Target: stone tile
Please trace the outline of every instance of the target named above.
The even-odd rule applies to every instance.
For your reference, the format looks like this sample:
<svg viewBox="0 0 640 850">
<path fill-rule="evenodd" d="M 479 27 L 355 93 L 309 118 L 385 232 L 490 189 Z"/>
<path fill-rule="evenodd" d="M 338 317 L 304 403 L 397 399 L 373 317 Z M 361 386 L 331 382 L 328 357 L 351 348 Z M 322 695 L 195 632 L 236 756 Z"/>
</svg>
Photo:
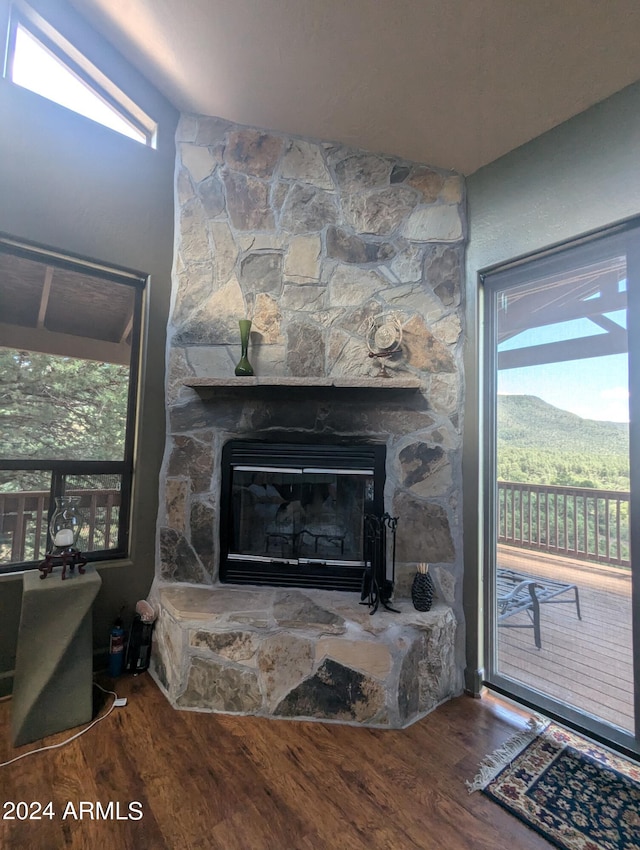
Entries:
<svg viewBox="0 0 640 850">
<path fill-rule="evenodd" d="M 318 281 L 320 274 L 321 241 L 319 236 L 305 236 L 293 237 L 290 241 L 284 264 L 284 277 L 299 284 L 304 284 Z"/>
<path fill-rule="evenodd" d="M 209 148 L 192 144 L 182 144 L 179 146 L 181 159 L 184 166 L 189 172 L 195 183 L 198 183 L 213 173 L 216 166 L 216 159 Z"/>
<path fill-rule="evenodd" d="M 301 637 L 281 632 L 265 639 L 261 645 L 258 657 L 258 667 L 268 707 L 273 710 L 284 696 L 311 674 L 313 668 L 314 652 L 312 641 Z"/>
<path fill-rule="evenodd" d="M 327 256 L 346 263 L 363 264 L 387 260 L 395 256 L 396 250 L 391 242 L 368 241 L 345 230 L 331 225 L 327 228 L 326 239 L 326 246 Z"/>
<path fill-rule="evenodd" d="M 244 293 L 267 293 L 277 299 L 282 291 L 282 270 L 283 258 L 281 252 L 260 251 L 262 252 L 252 252 L 245 256 L 241 262 L 240 281 Z"/>
<path fill-rule="evenodd" d="M 355 639 L 351 640 L 336 638 L 322 638 L 316 644 L 315 651 L 316 659 L 321 660 L 327 657 L 342 664 L 342 665 L 378 679 L 384 679 L 389 675 L 392 665 L 392 658 L 388 647 L 383 643 Z"/>
<path fill-rule="evenodd" d="M 462 328 L 460 318 L 454 313 L 443 318 L 432 326 L 432 331 L 435 337 L 448 345 L 455 345 L 461 337 Z"/>
<path fill-rule="evenodd" d="M 456 242 L 462 240 L 463 236 L 462 221 L 458 204 L 437 204 L 426 207 L 420 207 L 413 211 L 403 227 L 403 235 L 408 239 L 419 242 Z"/>
<path fill-rule="evenodd" d="M 212 221 L 210 225 L 214 249 L 213 254 L 213 258 L 215 265 L 215 276 L 218 283 L 226 283 L 229 279 L 235 268 L 236 261 L 238 258 L 238 247 L 235 242 L 231 229 L 226 221 Z"/>
<path fill-rule="evenodd" d="M 458 249 L 448 246 L 438 246 L 429 250 L 425 262 L 425 277 L 435 293 L 446 307 L 456 307 L 460 304 L 461 294 L 461 260 Z"/>
<path fill-rule="evenodd" d="M 339 187 L 343 193 L 349 193 L 361 190 L 382 187 L 389 185 L 392 166 L 391 161 L 378 155 L 355 151 L 345 148 L 330 157 L 334 160 L 334 169 Z"/>
<path fill-rule="evenodd" d="M 175 138 L 177 142 L 194 142 L 197 131 L 198 121 L 197 116 L 183 113 L 180 117 L 176 130 Z"/>
<path fill-rule="evenodd" d="M 394 498 L 392 516 L 399 516 L 396 546 L 396 560 L 414 563 L 429 562 L 452 563 L 455 559 L 455 551 L 446 510 L 438 504 L 416 500 L 411 494 L 399 491 Z"/>
<path fill-rule="evenodd" d="M 318 189 L 314 186 L 299 183 L 294 185 L 288 193 L 282 209 L 280 224 L 281 228 L 289 233 L 296 234 L 319 232 L 327 225 L 336 224 L 338 216 L 336 197 L 331 193 Z"/>
<path fill-rule="evenodd" d="M 397 698 L 399 715 L 401 724 L 405 724 L 416 716 L 420 709 L 420 693 L 419 664 L 421 653 L 421 641 L 417 642 L 414 638 L 409 640 L 410 646 L 403 660 L 399 677 Z"/>
<path fill-rule="evenodd" d="M 200 648 L 231 661 L 247 663 L 255 656 L 262 642 L 254 632 L 244 631 L 238 631 L 212 632 L 200 629 L 189 631 L 189 646 L 196 648 Z"/>
<path fill-rule="evenodd" d="M 438 372 L 456 372 L 456 366 L 454 358 L 446 346 L 436 338 L 426 326 L 421 317 L 415 316 L 403 326 L 403 347 L 406 353 L 408 363 L 415 368 L 433 373 Z"/>
<path fill-rule="evenodd" d="M 425 166 L 416 166 L 411 170 L 411 174 L 405 182 L 421 193 L 423 203 L 431 203 L 436 202 L 445 185 L 445 179 L 443 175 Z"/>
<path fill-rule="evenodd" d="M 179 435 L 173 436 L 173 445 L 169 459 L 167 471 L 168 476 L 185 476 L 190 479 L 193 492 L 198 493 L 210 490 L 213 472 L 212 433 L 207 432 L 199 435 L 197 439 L 192 437 Z"/>
<path fill-rule="evenodd" d="M 287 366 L 289 373 L 294 376 L 304 376 L 309 377 L 325 375 L 325 341 L 321 330 L 314 324 L 299 321 L 290 323 L 287 329 Z"/>
<path fill-rule="evenodd" d="M 229 619 L 245 614 L 264 618 L 265 610 L 269 606 L 272 595 L 268 588 L 252 591 L 241 588 L 218 585 L 214 588 L 184 587 L 163 587 L 160 592 L 160 600 L 162 605 L 167 607 L 174 617 L 184 620 L 209 620 L 213 621 L 222 617 Z"/>
<path fill-rule="evenodd" d="M 239 230 L 248 231 L 273 229 L 275 222 L 269 202 L 269 185 L 257 178 L 231 171 L 224 171 L 222 175 L 226 193 L 228 211 L 233 226 Z"/>
<path fill-rule="evenodd" d="M 160 528 L 160 577 L 168 581 L 210 584 L 212 579 L 203 568 L 190 544 L 182 534 L 172 528 Z"/>
<path fill-rule="evenodd" d="M 190 532 L 191 544 L 195 552 L 206 571 L 211 577 L 215 578 L 218 550 L 218 544 L 217 537 L 214 533 L 218 514 L 216 501 L 210 500 L 193 500 L 191 504 L 190 521 Z"/>
<path fill-rule="evenodd" d="M 387 283 L 379 274 L 372 270 L 365 271 L 349 265 L 338 264 L 331 277 L 329 289 L 331 307 L 360 306 L 381 291 L 387 288 Z"/>
<path fill-rule="evenodd" d="M 411 190 L 400 187 L 392 187 L 381 191 L 343 196 L 342 207 L 346 222 L 359 233 L 381 236 L 388 236 L 398 229 L 412 211 L 417 202 L 416 194 Z"/>
<path fill-rule="evenodd" d="M 211 294 L 205 301 L 184 323 L 175 334 L 174 344 L 183 345 L 210 345 L 231 344 L 239 342 L 238 320 L 246 315 L 246 306 L 241 287 L 237 279 L 233 276 L 229 281 Z"/>
<path fill-rule="evenodd" d="M 247 669 L 240 669 L 199 657 L 192 657 L 189 670 L 186 689 L 176 702 L 179 707 L 204 709 L 234 713 L 245 713 L 254 712 L 261 707 L 262 700 L 255 671 Z"/>
<path fill-rule="evenodd" d="M 186 518 L 187 500 L 189 495 L 190 489 L 188 482 L 183 479 L 167 478 L 165 485 L 165 507 L 166 525 L 184 533 L 186 526 Z"/>
<path fill-rule="evenodd" d="M 328 633 L 340 633 L 344 631 L 345 625 L 343 618 L 312 601 L 310 597 L 299 591 L 294 590 L 289 592 L 278 591 L 273 606 L 273 613 L 274 619 L 279 626 L 286 628 L 294 628 L 298 629 L 311 628 L 316 629 L 320 627 Z"/>
<path fill-rule="evenodd" d="M 218 117 L 202 116 L 198 116 L 198 123 L 197 132 L 194 140 L 196 144 L 203 145 L 214 146 L 225 138 L 227 132 L 233 125 L 228 121 Z"/>
<path fill-rule="evenodd" d="M 421 441 L 416 441 L 404 447 L 399 454 L 402 478 L 402 486 L 407 488 L 419 496 L 432 498 L 445 496 L 453 485 L 451 464 L 449 456 L 440 446 L 433 446 Z"/>
<path fill-rule="evenodd" d="M 180 682 L 184 667 L 184 632 L 176 622 L 161 608 L 154 627 L 153 635 L 154 661 L 163 685 L 168 692 L 173 692 Z"/>
<path fill-rule="evenodd" d="M 296 139 L 288 142 L 282 161 L 280 169 L 280 178 L 292 179 L 313 184 L 319 188 L 329 190 L 334 188 L 333 181 L 324 160 L 321 147 L 307 141 Z"/>
<path fill-rule="evenodd" d="M 223 184 L 218 174 L 214 173 L 202 181 L 197 188 L 197 194 L 201 201 L 206 217 L 212 219 L 220 215 L 225 210 L 225 197 Z"/>
<path fill-rule="evenodd" d="M 226 164 L 234 170 L 258 177 L 264 178 L 272 175 L 283 149 L 283 139 L 258 130 L 248 129 L 239 129 L 228 134 L 224 157 Z"/>
<path fill-rule="evenodd" d="M 188 267 L 176 275 L 178 284 L 176 302 L 172 317 L 174 325 L 178 326 L 211 295 L 214 290 L 214 282 L 211 267 L 199 265 Z"/>
<path fill-rule="evenodd" d="M 258 293 L 255 300 L 251 336 L 252 339 L 258 337 L 259 343 L 266 344 L 282 343 L 284 338 L 281 332 L 281 325 L 282 315 L 278 306 L 277 300 L 265 293 Z M 252 355 L 250 350 L 249 355 L 250 362 Z"/>
<path fill-rule="evenodd" d="M 292 311 L 314 312 L 314 313 L 325 308 L 328 296 L 326 285 L 313 285 L 307 284 L 303 286 L 296 284 L 285 284 L 283 288 L 283 292 L 280 302 L 283 310 Z"/>
<path fill-rule="evenodd" d="M 275 716 L 304 717 L 361 722 L 373 721 L 385 709 L 385 693 L 382 684 L 327 658 L 316 673 L 291 691 L 276 707 L 274 711 Z"/>
<path fill-rule="evenodd" d="M 193 263 L 206 262 L 210 256 L 210 245 L 205 213 L 201 203 L 198 199 L 194 199 L 184 204 L 180 212 L 179 246 L 181 253 Z"/>
<path fill-rule="evenodd" d="M 438 595 L 448 606 L 454 606 L 456 599 L 456 588 L 457 582 L 455 577 L 449 569 L 437 565 L 430 567 L 430 572 L 433 574 L 438 591 Z"/>
</svg>

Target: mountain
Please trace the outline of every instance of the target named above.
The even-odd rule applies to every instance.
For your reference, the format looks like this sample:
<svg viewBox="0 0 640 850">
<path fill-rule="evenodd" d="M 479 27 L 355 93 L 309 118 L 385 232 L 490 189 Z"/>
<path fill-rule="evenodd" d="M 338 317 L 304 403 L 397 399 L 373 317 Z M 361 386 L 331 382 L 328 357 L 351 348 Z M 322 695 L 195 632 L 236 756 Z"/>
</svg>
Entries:
<svg viewBox="0 0 640 850">
<path fill-rule="evenodd" d="M 497 473 L 500 480 L 618 490 L 629 490 L 628 424 L 585 419 L 549 404 L 538 397 L 527 395 L 499 395 L 497 405 Z"/>
<path fill-rule="evenodd" d="M 535 396 L 525 395 L 499 395 L 497 405 L 498 439 L 500 445 L 522 448 L 556 449 L 573 453 L 578 452 L 592 455 L 602 453 L 628 455 L 628 424 L 585 419 L 554 406 Z"/>
</svg>

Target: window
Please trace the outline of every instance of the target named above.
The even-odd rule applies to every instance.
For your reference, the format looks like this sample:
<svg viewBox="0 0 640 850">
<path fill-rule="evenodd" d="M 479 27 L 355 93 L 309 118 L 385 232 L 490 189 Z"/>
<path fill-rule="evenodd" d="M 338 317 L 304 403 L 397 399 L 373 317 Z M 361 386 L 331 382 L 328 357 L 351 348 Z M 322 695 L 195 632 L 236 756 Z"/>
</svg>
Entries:
<svg viewBox="0 0 640 850">
<path fill-rule="evenodd" d="M 93 120 L 143 144 L 155 147 L 156 124 L 146 114 L 64 38 L 32 11 L 28 10 L 23 15 L 14 11 L 11 21 L 5 70 L 5 75 L 13 82 L 69 109 Z"/>
<path fill-rule="evenodd" d="M 77 496 L 84 523 L 77 546 L 92 560 L 127 556 L 142 295 L 145 282 L 139 275 L 108 268 L 0 237 L 0 529 L 0 572 L 37 565 L 52 545 L 48 527 L 57 496 Z"/>
</svg>

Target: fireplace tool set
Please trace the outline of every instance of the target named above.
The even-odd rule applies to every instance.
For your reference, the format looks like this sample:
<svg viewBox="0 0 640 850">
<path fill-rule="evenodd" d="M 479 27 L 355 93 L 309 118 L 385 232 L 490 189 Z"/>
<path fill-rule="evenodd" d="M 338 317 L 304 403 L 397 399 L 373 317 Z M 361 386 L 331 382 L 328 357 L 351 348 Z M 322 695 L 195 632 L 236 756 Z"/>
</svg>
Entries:
<svg viewBox="0 0 640 850">
<path fill-rule="evenodd" d="M 393 594 L 395 573 L 396 531 L 398 518 L 385 513 L 381 515 L 366 513 L 364 517 L 364 558 L 366 565 L 362 580 L 361 597 L 361 604 L 368 605 L 371 609 L 370 614 L 376 613 L 380 604 L 386 609 L 395 613 L 400 613 L 397 609 L 390 607 L 389 602 Z M 387 577 L 387 532 L 391 533 L 391 548 L 392 552 L 391 579 Z"/>
</svg>

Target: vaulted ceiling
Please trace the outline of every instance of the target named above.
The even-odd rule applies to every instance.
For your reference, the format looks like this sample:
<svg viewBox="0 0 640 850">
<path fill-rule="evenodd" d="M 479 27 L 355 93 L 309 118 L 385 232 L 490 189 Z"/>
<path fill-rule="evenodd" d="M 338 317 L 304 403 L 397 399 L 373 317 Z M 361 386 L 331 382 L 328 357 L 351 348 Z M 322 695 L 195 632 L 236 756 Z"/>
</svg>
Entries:
<svg viewBox="0 0 640 850">
<path fill-rule="evenodd" d="M 71 0 L 74 6 L 167 96 L 181 111 L 220 116 L 241 123 L 313 138 L 335 140 L 372 150 L 391 153 L 468 174 L 640 78 L 640 3 L 636 0 Z"/>
</svg>

